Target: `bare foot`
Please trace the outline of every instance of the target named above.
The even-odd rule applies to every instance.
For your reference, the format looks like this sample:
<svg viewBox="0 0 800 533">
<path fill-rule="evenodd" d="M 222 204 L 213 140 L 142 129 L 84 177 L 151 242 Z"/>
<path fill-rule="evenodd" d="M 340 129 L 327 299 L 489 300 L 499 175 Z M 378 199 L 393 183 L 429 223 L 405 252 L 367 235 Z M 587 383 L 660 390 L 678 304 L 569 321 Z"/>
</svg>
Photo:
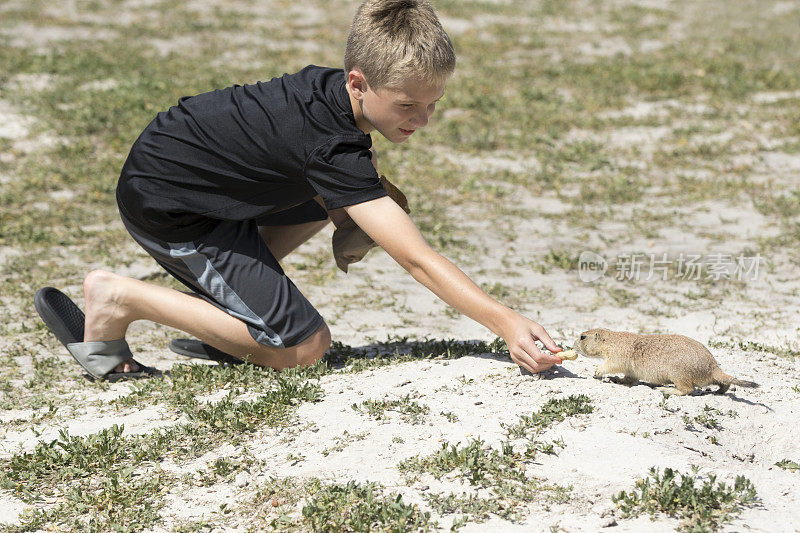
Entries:
<svg viewBox="0 0 800 533">
<path fill-rule="evenodd" d="M 83 284 L 86 316 L 84 331 L 84 341 L 108 341 L 123 338 L 132 319 L 128 314 L 125 304 L 125 286 L 129 278 L 101 270 L 96 270 L 89 273 L 84 280 Z M 114 368 L 114 372 L 139 372 L 139 366 L 132 358 Z"/>
<path fill-rule="evenodd" d="M 126 373 L 137 372 L 141 369 L 140 368 L 137 362 L 133 359 L 129 359 L 127 362 L 121 363 L 115 367 L 114 372 L 122 372 Z"/>
</svg>

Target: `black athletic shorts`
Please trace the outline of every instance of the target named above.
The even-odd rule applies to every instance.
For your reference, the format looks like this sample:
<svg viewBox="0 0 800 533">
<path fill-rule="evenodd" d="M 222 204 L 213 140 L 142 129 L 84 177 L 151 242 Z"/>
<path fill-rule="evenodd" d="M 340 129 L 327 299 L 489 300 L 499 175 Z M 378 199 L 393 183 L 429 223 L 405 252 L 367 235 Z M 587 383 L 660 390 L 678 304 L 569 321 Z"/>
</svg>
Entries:
<svg viewBox="0 0 800 533">
<path fill-rule="evenodd" d="M 120 213 L 123 223 L 131 235 L 165 270 L 184 284 L 194 293 L 231 315 L 245 322 L 252 337 L 261 344 L 282 349 L 297 345 L 314 333 L 324 319 L 288 277 L 259 234 L 257 226 L 288 225 L 327 219 L 327 212 L 314 200 L 287 210 L 255 219 L 242 221 L 214 220 L 214 225 L 205 235 L 185 242 L 169 242 L 147 234 Z"/>
</svg>

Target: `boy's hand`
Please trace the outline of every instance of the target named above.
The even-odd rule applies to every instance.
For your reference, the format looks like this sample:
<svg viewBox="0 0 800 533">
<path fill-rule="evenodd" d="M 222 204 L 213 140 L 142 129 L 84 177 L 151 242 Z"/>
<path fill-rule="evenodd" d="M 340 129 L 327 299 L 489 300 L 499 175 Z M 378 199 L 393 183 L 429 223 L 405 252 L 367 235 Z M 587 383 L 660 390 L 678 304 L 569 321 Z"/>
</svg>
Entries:
<svg viewBox="0 0 800 533">
<path fill-rule="evenodd" d="M 511 358 L 517 364 L 533 373 L 544 371 L 556 364 L 562 363 L 562 359 L 556 355 L 552 355 L 540 350 L 534 341 L 539 339 L 550 352 L 556 353 L 563 351 L 554 342 L 542 326 L 522 315 L 515 312 L 508 320 L 504 327 L 502 336 L 508 347 Z"/>
</svg>

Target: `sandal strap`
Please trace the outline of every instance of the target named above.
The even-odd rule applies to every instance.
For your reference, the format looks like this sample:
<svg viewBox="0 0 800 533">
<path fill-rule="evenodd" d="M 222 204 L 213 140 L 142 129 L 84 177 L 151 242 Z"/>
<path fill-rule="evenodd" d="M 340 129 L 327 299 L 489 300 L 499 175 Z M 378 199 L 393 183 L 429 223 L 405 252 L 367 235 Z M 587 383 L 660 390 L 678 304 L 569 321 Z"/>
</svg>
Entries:
<svg viewBox="0 0 800 533">
<path fill-rule="evenodd" d="M 91 375 L 96 378 L 103 378 L 121 363 L 125 362 L 133 357 L 128 344 L 124 338 L 111 341 L 97 341 L 70 343 L 66 345 L 67 349 L 81 366 Z"/>
</svg>

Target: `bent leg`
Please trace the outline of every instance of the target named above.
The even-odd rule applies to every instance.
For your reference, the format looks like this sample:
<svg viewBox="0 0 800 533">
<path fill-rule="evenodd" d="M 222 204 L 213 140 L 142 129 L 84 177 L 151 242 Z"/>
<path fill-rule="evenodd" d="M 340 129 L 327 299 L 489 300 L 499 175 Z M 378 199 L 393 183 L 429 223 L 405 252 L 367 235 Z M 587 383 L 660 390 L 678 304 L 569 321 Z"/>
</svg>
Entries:
<svg viewBox="0 0 800 533">
<path fill-rule="evenodd" d="M 273 226 L 259 226 L 259 233 L 276 259 L 280 261 L 287 255 L 320 231 L 330 222 L 330 218 L 320 221 L 315 221 L 291 225 Z"/>
<path fill-rule="evenodd" d="M 319 196 L 309 201 L 284 211 L 266 215 L 256 219 L 260 236 L 265 242 L 275 258 L 279 261 L 325 227 L 331 221 Z"/>
<path fill-rule="evenodd" d="M 101 271 L 90 273 L 85 284 L 87 308 L 88 335 L 120 338 L 131 321 L 145 319 L 178 328 L 227 353 L 254 363 L 279 369 L 313 362 L 321 357 L 330 346 L 330 334 L 322 317 L 288 277 L 259 234 L 255 221 L 216 221 L 212 227 L 200 236 L 183 242 L 170 242 L 146 234 L 122 216 L 123 222 L 131 235 L 169 273 L 189 288 L 195 294 L 187 294 Z M 109 321 L 109 327 L 103 326 L 103 321 Z"/>
<path fill-rule="evenodd" d="M 295 346 L 284 348 L 275 348 L 258 343 L 253 338 L 245 323 L 201 298 L 168 288 L 98 270 L 88 273 L 84 283 L 86 311 L 85 341 L 110 340 L 124 337 L 130 323 L 136 320 L 144 319 L 182 330 L 236 357 L 261 366 L 268 366 L 279 370 L 295 366 L 312 364 L 321 358 L 330 346 L 331 338 L 327 325 L 323 322 L 313 334 Z"/>
</svg>

